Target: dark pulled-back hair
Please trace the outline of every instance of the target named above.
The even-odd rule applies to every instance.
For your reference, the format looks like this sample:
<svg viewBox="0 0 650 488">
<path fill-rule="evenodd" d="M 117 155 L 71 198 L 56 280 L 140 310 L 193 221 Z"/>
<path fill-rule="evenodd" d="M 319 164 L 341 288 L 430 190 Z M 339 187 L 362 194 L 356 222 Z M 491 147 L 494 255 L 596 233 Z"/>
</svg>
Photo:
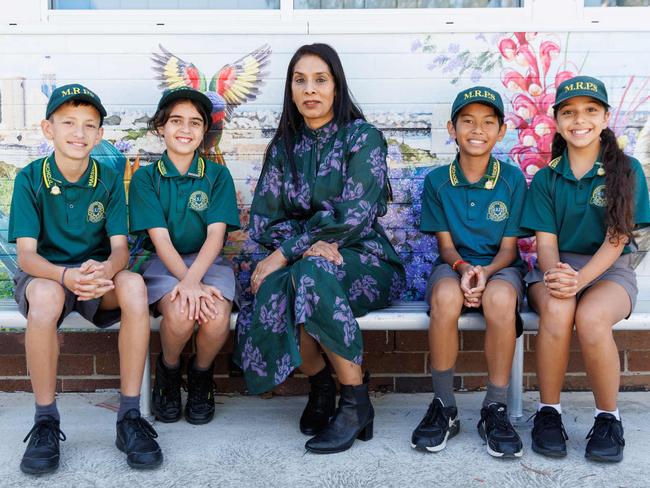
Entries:
<svg viewBox="0 0 650 488">
<path fill-rule="evenodd" d="M 629 157 L 619 148 L 614 132 L 609 128 L 605 128 L 601 133 L 601 155 L 605 177 L 605 191 L 606 201 L 605 224 L 612 244 L 616 245 L 619 239 L 626 237 L 632 240 L 634 227 L 634 193 L 636 184 Z M 566 140 L 556 131 L 552 144 L 552 159 L 560 157 L 567 147 Z M 607 112 L 608 107 L 601 103 Z"/>
<path fill-rule="evenodd" d="M 303 45 L 295 52 L 288 65 L 286 77 L 282 111 L 277 129 L 265 152 L 265 167 L 269 157 L 271 149 L 277 142 L 281 141 L 287 157 L 290 169 L 294 182 L 298 182 L 298 175 L 293 155 L 296 136 L 304 124 L 304 120 L 292 99 L 292 82 L 295 65 L 304 55 L 314 55 L 323 60 L 327 65 L 335 83 L 335 93 L 333 105 L 334 116 L 333 120 L 338 126 L 357 119 L 366 120 L 361 110 L 356 104 L 349 90 L 344 71 L 338 53 L 330 46 L 323 43 L 315 43 L 308 45 Z"/>
<path fill-rule="evenodd" d="M 150 131 L 156 134 L 158 130 L 166 124 L 170 117 L 175 106 L 180 103 L 185 102 L 190 102 L 196 109 L 200 115 L 204 123 L 204 132 L 208 131 L 211 118 L 211 115 L 207 113 L 201 104 L 191 99 L 184 99 L 178 99 L 171 102 L 156 110 L 153 116 L 148 121 L 147 126 Z"/>
</svg>

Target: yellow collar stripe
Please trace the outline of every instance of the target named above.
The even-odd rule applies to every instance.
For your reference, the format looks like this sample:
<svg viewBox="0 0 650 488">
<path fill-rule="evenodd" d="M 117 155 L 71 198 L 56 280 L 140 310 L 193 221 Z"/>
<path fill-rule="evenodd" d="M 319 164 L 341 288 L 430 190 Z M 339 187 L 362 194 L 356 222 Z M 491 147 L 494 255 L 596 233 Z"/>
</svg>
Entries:
<svg viewBox="0 0 650 488">
<path fill-rule="evenodd" d="M 455 161 L 450 164 L 449 169 L 449 176 L 452 186 L 457 186 L 459 182 L 459 180 L 457 174 L 456 163 Z"/>
<path fill-rule="evenodd" d="M 561 156 L 552 160 L 548 165 L 553 169 L 555 169 L 560 162 L 561 160 Z"/>
<path fill-rule="evenodd" d="M 57 183 L 61 184 L 62 182 L 53 178 L 49 161 L 49 156 L 44 160 L 42 172 L 43 181 L 47 189 L 50 189 L 53 184 Z M 97 162 L 95 160 L 91 160 L 92 164 L 91 172 L 89 176 L 88 184 L 87 186 L 94 188 L 96 187 L 99 177 L 99 170 Z"/>
<path fill-rule="evenodd" d="M 487 189 L 491 189 L 495 187 L 500 175 L 500 161 L 495 158 L 491 160 L 492 165 L 492 169 L 491 174 L 487 176 L 487 180 L 492 182 L 491 187 L 486 187 Z M 451 182 L 452 186 L 458 186 L 459 180 L 457 173 L 457 162 L 455 161 L 450 164 L 449 169 L 449 178 Z"/>
<path fill-rule="evenodd" d="M 165 165 L 162 159 L 159 159 L 157 165 L 158 169 L 161 175 L 164 176 L 167 174 L 167 170 Z"/>
</svg>

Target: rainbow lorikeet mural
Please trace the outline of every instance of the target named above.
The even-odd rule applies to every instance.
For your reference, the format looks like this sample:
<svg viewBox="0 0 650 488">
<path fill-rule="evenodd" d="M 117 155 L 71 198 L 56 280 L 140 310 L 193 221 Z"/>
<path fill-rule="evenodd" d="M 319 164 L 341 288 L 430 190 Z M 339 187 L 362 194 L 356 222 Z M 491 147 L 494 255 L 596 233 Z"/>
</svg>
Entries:
<svg viewBox="0 0 650 488">
<path fill-rule="evenodd" d="M 204 145 L 207 155 L 222 165 L 226 163 L 219 149 L 219 145 L 225 124 L 229 121 L 234 111 L 239 105 L 256 99 L 267 73 L 263 69 L 269 65 L 271 50 L 270 46 L 266 44 L 233 62 L 225 65 L 212 77 L 208 85 L 206 78 L 193 63 L 185 61 L 159 45 L 161 53 L 153 53 L 151 60 L 155 63 L 153 69 L 157 74 L 156 79 L 160 80 L 159 89 L 166 89 L 187 86 L 203 92 L 209 97 L 213 105 L 212 116 L 212 127 L 206 135 Z"/>
</svg>

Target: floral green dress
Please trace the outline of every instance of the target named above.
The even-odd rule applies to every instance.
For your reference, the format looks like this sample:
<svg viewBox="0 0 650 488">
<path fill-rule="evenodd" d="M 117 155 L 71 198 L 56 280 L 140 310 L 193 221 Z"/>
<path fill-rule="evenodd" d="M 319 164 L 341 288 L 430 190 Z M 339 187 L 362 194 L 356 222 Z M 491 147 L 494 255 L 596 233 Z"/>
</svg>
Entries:
<svg viewBox="0 0 650 488">
<path fill-rule="evenodd" d="M 341 127 L 332 122 L 317 130 L 303 128 L 296 141 L 294 153 L 298 176 L 297 185 L 284 158 L 286 153 L 281 142 L 272 147 L 256 188 L 250 215 L 250 238 L 271 251 L 280 248 L 290 264 L 266 277 L 255 296 L 244 294 L 237 323 L 237 345 L 234 357 L 244 373 L 248 389 L 252 394 L 264 392 L 283 382 L 302 361 L 299 350 L 300 324 L 304 324 L 305 331 L 326 348 L 357 364 L 362 364 L 363 342 L 356 317 L 389 305 L 404 286 L 404 268 L 377 219 L 386 213 L 388 192 L 385 138 L 375 127 L 362 120 L 355 120 Z M 302 254 L 318 240 L 338 243 L 344 264 L 336 265 L 320 257 L 302 258 Z"/>
</svg>

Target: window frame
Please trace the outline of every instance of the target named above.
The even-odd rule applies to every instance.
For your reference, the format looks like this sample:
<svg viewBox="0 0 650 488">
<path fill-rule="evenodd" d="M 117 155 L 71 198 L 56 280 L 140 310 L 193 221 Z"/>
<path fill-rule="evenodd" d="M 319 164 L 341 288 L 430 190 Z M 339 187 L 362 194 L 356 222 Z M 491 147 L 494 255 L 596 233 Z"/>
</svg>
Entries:
<svg viewBox="0 0 650 488">
<path fill-rule="evenodd" d="M 8 23 L 0 24 L 0 33 L 12 33 L 129 34 L 210 34 L 214 35 L 247 34 L 275 35 L 288 34 L 318 35 L 331 34 L 400 34 L 534 31 L 538 32 L 591 31 L 648 31 L 650 27 L 645 20 L 650 12 L 650 7 L 584 7 L 584 0 L 524 0 L 523 7 L 505 8 L 357 9 L 293 9 L 293 0 L 280 0 L 280 9 L 238 10 L 50 10 L 48 0 L 23 0 L 30 8 L 8 7 Z M 558 9 L 562 9 L 562 15 L 558 17 Z"/>
</svg>

